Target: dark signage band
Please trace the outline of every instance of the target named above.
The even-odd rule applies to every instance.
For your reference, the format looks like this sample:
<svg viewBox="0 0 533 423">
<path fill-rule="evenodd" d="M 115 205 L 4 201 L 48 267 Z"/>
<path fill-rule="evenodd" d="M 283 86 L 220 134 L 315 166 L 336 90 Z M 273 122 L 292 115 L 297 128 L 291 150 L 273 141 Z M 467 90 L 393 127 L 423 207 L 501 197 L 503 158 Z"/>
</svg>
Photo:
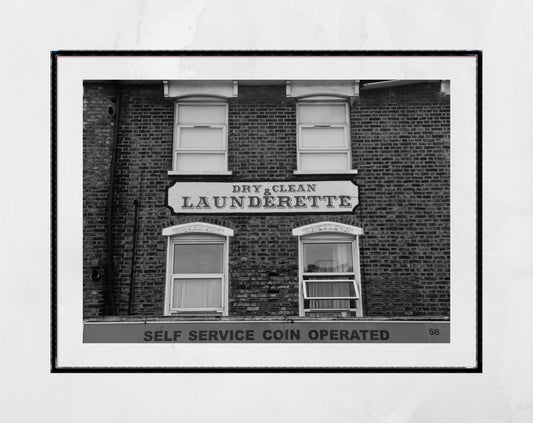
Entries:
<svg viewBox="0 0 533 423">
<path fill-rule="evenodd" d="M 115 323 L 84 323 L 83 343 L 450 343 L 450 322 L 426 321 L 422 322 L 406 321 L 310 322 L 244 322 L 167 322 L 131 323 L 127 322 Z"/>
</svg>

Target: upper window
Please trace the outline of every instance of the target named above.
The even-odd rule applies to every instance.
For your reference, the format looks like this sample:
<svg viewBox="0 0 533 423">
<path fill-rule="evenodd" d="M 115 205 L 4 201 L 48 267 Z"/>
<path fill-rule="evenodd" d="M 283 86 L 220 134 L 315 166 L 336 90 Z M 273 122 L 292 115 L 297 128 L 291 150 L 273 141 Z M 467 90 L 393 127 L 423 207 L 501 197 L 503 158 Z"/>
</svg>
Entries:
<svg viewBox="0 0 533 423">
<path fill-rule="evenodd" d="M 321 222 L 294 229 L 293 234 L 299 236 L 300 252 L 300 315 L 310 317 L 362 317 L 361 284 L 359 262 L 359 250 L 358 237 L 363 231 L 359 228 L 333 222 Z"/>
<path fill-rule="evenodd" d="M 212 313 L 227 315 L 228 291 L 227 265 L 228 261 L 228 237 L 234 232 L 226 228 L 200 223 L 173 226 L 164 230 L 163 234 L 169 236 L 168 244 L 166 302 L 165 309 L 165 315 L 182 314 Z"/>
<path fill-rule="evenodd" d="M 344 102 L 322 102 L 302 101 L 297 104 L 298 173 L 346 173 L 351 172 L 351 150 L 348 103 Z"/>
<path fill-rule="evenodd" d="M 224 174 L 229 173 L 227 169 L 227 137 L 228 105 L 224 102 L 177 102 L 175 107 L 175 123 L 173 169 L 171 173 L 186 174 Z"/>
</svg>

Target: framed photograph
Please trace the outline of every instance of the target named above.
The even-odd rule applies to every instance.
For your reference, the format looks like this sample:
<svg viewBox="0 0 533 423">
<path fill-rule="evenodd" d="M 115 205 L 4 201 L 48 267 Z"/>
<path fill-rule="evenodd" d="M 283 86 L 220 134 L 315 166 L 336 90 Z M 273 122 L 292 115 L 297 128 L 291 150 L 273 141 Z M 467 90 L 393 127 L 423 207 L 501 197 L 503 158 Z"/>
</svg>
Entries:
<svg viewBox="0 0 533 423">
<path fill-rule="evenodd" d="M 481 372 L 481 51 L 332 51 L 328 52 L 216 51 L 61 51 L 52 53 L 52 319 L 52 372 Z"/>
</svg>

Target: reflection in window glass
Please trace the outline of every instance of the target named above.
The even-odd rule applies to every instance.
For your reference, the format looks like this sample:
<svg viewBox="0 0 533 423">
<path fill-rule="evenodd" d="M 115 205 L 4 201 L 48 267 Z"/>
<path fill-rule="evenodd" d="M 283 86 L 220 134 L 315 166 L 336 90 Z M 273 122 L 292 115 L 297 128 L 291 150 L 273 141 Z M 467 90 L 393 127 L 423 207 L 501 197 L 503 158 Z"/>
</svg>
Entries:
<svg viewBox="0 0 533 423">
<path fill-rule="evenodd" d="M 353 264 L 352 243 L 303 243 L 304 265 L 304 272 L 308 273 L 319 272 L 353 272 Z"/>
<path fill-rule="evenodd" d="M 223 265 L 223 244 L 175 244 L 174 249 L 174 259 L 173 274 L 218 273 L 222 273 Z"/>
</svg>

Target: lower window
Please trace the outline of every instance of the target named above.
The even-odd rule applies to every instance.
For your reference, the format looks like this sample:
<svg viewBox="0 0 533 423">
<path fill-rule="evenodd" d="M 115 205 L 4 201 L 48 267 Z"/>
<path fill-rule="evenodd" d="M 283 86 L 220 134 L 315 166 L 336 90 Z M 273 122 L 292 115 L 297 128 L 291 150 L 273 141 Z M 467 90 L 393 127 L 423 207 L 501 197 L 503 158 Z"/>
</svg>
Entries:
<svg viewBox="0 0 533 423">
<path fill-rule="evenodd" d="M 361 296 L 361 285 L 359 263 L 358 228 L 352 226 L 354 234 L 333 232 L 329 231 L 345 229 L 343 224 L 325 224 L 308 225 L 309 233 L 296 231 L 300 236 L 300 309 L 300 315 L 308 317 L 359 317 L 363 316 Z M 325 231 L 320 231 L 321 227 Z"/>
<path fill-rule="evenodd" d="M 224 276 L 223 267 L 224 242 L 201 240 L 187 240 L 182 237 L 172 241 L 173 256 L 170 311 L 223 311 L 222 297 Z"/>
<path fill-rule="evenodd" d="M 176 314 L 202 314 L 209 313 L 227 315 L 227 237 L 203 233 L 186 233 L 168 237 L 167 289 L 165 314 L 169 315 Z"/>
</svg>

